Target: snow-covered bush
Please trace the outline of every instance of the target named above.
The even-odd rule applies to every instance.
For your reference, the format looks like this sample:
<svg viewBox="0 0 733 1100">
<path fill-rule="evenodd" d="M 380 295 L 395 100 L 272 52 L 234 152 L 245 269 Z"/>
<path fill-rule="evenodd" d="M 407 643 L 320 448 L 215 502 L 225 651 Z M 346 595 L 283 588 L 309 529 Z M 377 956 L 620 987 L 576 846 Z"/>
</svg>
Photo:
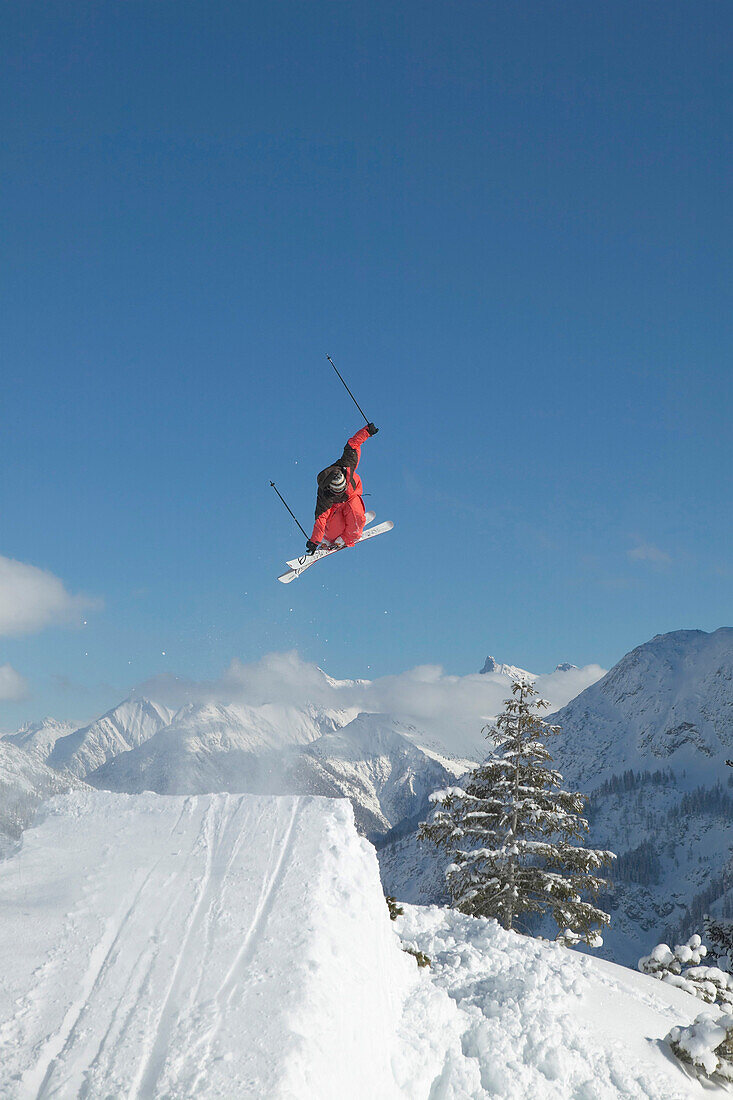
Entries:
<svg viewBox="0 0 733 1100">
<path fill-rule="evenodd" d="M 558 933 L 555 938 L 555 942 L 559 943 L 563 946 L 570 947 L 576 946 L 584 937 L 570 928 L 566 928 Z M 599 947 L 603 945 L 603 939 L 599 932 L 589 934 L 584 940 L 590 947 Z"/>
<path fill-rule="evenodd" d="M 699 935 L 693 935 L 686 944 L 676 945 L 672 950 L 667 944 L 658 944 L 650 955 L 642 957 L 638 963 L 638 969 L 642 972 L 680 988 L 704 1001 L 733 1007 L 733 977 L 718 968 L 699 965 L 708 952 Z"/>
<path fill-rule="evenodd" d="M 727 1013 L 716 1018 L 702 1013 L 690 1026 L 673 1028 L 667 1036 L 671 1049 L 680 1060 L 697 1067 L 707 1075 L 717 1074 L 733 1082 L 733 1014 Z"/>
<path fill-rule="evenodd" d="M 586 849 L 576 842 L 588 831 L 588 823 L 579 816 L 586 800 L 583 795 L 562 790 L 560 773 L 546 766 L 552 758 L 543 740 L 560 730 L 542 721 L 537 712 L 550 704 L 538 697 L 531 680 L 519 679 L 512 684 L 513 697 L 505 701 L 505 709 L 486 734 L 495 743 L 495 753 L 469 775 L 465 788 L 449 787 L 430 796 L 438 806 L 433 816 L 420 826 L 420 836 L 446 848 L 454 857 L 445 874 L 453 905 L 468 915 L 496 917 L 507 930 L 519 925 L 522 914 L 551 913 L 566 945 L 581 938 L 593 947 L 602 944 L 597 928 L 609 924 L 609 916 L 581 895 L 595 895 L 607 883 L 593 872 L 616 857 L 611 852 Z"/>
<path fill-rule="evenodd" d="M 385 898 L 391 920 L 396 920 L 398 916 L 403 915 L 404 910 L 398 903 L 396 897 L 387 894 Z"/>
<path fill-rule="evenodd" d="M 416 959 L 418 967 L 423 968 L 432 966 L 432 961 L 427 955 L 412 946 L 408 945 L 403 947 L 403 951 L 411 955 Z"/>
</svg>

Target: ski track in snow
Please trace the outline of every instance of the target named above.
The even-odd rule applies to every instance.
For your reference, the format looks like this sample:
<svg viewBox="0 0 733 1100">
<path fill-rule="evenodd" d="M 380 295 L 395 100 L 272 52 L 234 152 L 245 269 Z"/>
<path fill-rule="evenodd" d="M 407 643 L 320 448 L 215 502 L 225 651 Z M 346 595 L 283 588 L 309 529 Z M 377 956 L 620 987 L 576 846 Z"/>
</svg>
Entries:
<svg viewBox="0 0 733 1100">
<path fill-rule="evenodd" d="M 435 992 L 419 982 L 415 963 L 401 952 L 383 900 L 374 849 L 356 833 L 351 805 L 343 799 L 225 795 L 170 797 L 82 791 L 55 799 L 12 857 L 0 863 L 0 1100 L 184 1100 L 233 1100 L 240 1097 L 273 1100 L 408 1100 L 427 1095 L 445 1057 L 442 1042 L 429 1051 L 405 1029 L 403 1007 L 411 992 L 428 1001 Z"/>
<path fill-rule="evenodd" d="M 149 862 L 144 850 L 133 853 L 134 871 L 117 897 L 107 893 L 108 862 L 94 868 L 84 881 L 83 896 L 66 915 L 60 936 L 54 937 L 46 962 L 33 970 L 31 981 L 14 1014 L 0 1026 L 0 1096 L 26 1098 L 126 1096 L 137 1097 L 198 1095 L 222 1025 L 240 983 L 245 982 L 290 856 L 295 825 L 302 808 L 300 799 L 241 799 L 227 796 L 163 800 L 182 804 L 161 854 Z M 244 911 L 242 893 L 229 897 L 231 879 L 244 848 L 253 843 L 270 846 L 260 879 L 240 866 L 237 882 L 257 884 L 244 925 L 232 919 L 232 904 Z M 32 1063 L 4 1080 L 8 1067 L 31 1039 Z M 87 956 L 80 977 L 72 977 L 77 954 Z M 94 908 L 110 909 L 96 925 L 93 943 Z M 225 950 L 220 942 L 222 928 L 230 932 Z M 74 991 L 66 1003 L 62 1002 L 67 984 Z M 36 1038 L 55 1016 L 55 1026 Z"/>
<path fill-rule="evenodd" d="M 192 1087 L 194 1095 L 202 1084 L 205 1068 L 210 1058 L 214 1041 L 221 1027 L 238 981 L 243 980 L 248 966 L 257 948 L 257 942 L 261 927 L 274 901 L 282 869 L 290 854 L 294 826 L 299 810 L 299 803 L 294 803 L 281 841 L 276 833 L 272 832 L 268 861 L 268 869 L 264 877 L 252 920 L 240 947 L 213 998 L 208 1004 L 208 1014 L 211 1018 L 204 1028 L 196 1028 L 201 1034 L 191 1045 L 190 1057 L 198 1063 L 199 1068 L 192 1081 Z M 240 832 L 237 848 L 244 838 Z M 227 872 L 234 857 L 235 851 L 230 859 Z M 142 1091 L 145 1096 L 145 1079 Z"/>
</svg>

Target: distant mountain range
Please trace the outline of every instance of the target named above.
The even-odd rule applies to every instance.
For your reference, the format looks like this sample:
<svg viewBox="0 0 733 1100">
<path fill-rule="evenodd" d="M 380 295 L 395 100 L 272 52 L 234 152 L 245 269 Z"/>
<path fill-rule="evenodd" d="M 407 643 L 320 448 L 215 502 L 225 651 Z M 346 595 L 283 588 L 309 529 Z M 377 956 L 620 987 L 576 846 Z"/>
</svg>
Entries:
<svg viewBox="0 0 733 1100">
<path fill-rule="evenodd" d="M 51 717 L 47 717 L 36 723 L 28 723 L 21 727 L 16 733 L 7 735 L 4 740 L 15 745 L 41 760 L 46 761 L 52 750 L 57 740 L 75 731 L 77 727 L 71 723 L 58 721 Z"/>
<path fill-rule="evenodd" d="M 189 702 L 177 709 L 160 699 L 132 696 L 89 725 L 76 729 L 50 718 L 0 739 L 0 832 L 17 834 L 41 800 L 67 786 L 82 783 L 118 792 L 176 794 L 217 792 L 302 793 L 350 798 L 360 830 L 377 844 L 386 890 L 410 902 L 444 901 L 443 862 L 415 839 L 416 824 L 428 814 L 430 792 L 455 782 L 476 763 L 436 749 L 436 738 L 396 715 L 367 713 L 339 704 L 339 689 L 351 685 L 321 674 L 326 698 L 330 690 L 336 706 L 313 704 Z M 732 839 L 733 773 L 723 762 L 733 755 L 733 628 L 714 632 L 682 631 L 656 637 L 625 656 L 613 669 L 550 718 L 564 730 L 550 745 L 566 784 L 589 795 L 590 844 L 618 852 L 615 892 L 606 902 L 614 916 L 604 951 L 610 957 L 630 963 L 660 939 L 700 925 L 703 910 L 733 912 L 730 848 Z M 490 679 L 536 675 L 489 657 L 481 670 Z M 558 665 L 556 672 L 573 675 L 574 665 Z"/>
<path fill-rule="evenodd" d="M 509 677 L 513 680 L 520 678 L 536 679 L 537 675 L 513 665 L 499 662 L 492 656 L 487 656 L 484 663 L 483 667 L 479 670 L 480 674 L 486 674 L 493 673 Z M 577 669 L 579 666 L 566 662 L 556 665 L 555 672 L 568 672 Z"/>
<path fill-rule="evenodd" d="M 406 817 L 426 808 L 429 793 L 463 773 L 470 762 L 450 759 L 418 745 L 419 731 L 391 717 L 306 704 L 302 706 L 193 703 L 174 710 L 159 701 L 132 696 L 94 722 L 76 730 L 50 719 L 7 736 L 1 743 L 36 776 L 40 791 L 51 776 L 58 787 L 82 780 L 96 788 L 131 793 L 149 790 L 162 794 L 194 794 L 225 791 L 271 794 L 309 793 L 331 797 L 345 796 L 352 801 L 360 830 L 375 839 Z M 339 686 L 323 673 L 324 681 Z"/>
<path fill-rule="evenodd" d="M 79 729 L 49 718 L 6 736 L 5 743 L 20 749 L 66 781 L 80 780 L 98 788 L 133 793 L 148 789 L 163 794 L 230 792 L 269 793 L 307 793 L 351 798 L 359 828 L 374 840 L 402 822 L 427 811 L 429 793 L 465 772 L 474 762 L 436 750 L 435 740 L 414 725 L 387 714 L 360 713 L 358 708 L 304 704 L 188 703 L 177 709 L 162 701 L 134 694 L 93 722 Z M 322 683 L 337 701 L 339 689 L 366 683 L 362 681 L 338 681 L 320 671 Z M 511 680 L 515 675 L 532 675 L 509 664 L 484 668 Z"/>
</svg>

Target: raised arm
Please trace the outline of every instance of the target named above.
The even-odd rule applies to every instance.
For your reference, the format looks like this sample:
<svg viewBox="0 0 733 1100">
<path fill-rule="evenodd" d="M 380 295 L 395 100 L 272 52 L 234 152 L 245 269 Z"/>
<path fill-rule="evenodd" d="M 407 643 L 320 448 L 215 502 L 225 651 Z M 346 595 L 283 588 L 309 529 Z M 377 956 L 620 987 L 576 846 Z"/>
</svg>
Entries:
<svg viewBox="0 0 733 1100">
<path fill-rule="evenodd" d="M 371 436 L 377 434 L 378 430 L 373 423 L 370 423 L 356 433 L 348 440 L 338 465 L 348 466 L 354 471 L 357 467 L 360 459 L 361 445 Z"/>
</svg>

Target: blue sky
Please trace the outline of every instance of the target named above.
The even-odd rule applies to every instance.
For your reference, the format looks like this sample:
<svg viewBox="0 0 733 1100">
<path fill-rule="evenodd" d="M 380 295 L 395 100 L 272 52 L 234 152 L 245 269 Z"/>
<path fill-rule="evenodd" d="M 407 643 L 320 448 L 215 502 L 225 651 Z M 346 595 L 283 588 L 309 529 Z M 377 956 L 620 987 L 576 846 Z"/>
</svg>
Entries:
<svg viewBox="0 0 733 1100">
<path fill-rule="evenodd" d="M 1 556 L 51 572 L 80 602 L 19 633 L 5 625 L 0 656 L 27 684 L 25 700 L 0 702 L 0 729 L 46 712 L 82 719 L 113 704 L 134 684 L 164 671 L 195 677 L 215 676 L 231 661 L 294 648 L 338 676 L 377 676 L 430 661 L 458 674 L 477 670 L 487 652 L 533 670 L 551 669 L 560 660 L 609 666 L 635 645 L 669 629 L 726 625 L 732 594 L 730 554 L 731 8 L 723 3 L 372 3 L 154 2 L 10 5 L 0 46 L 3 245 Z M 267 484 L 273 478 L 307 528 L 312 518 L 315 472 L 334 458 L 361 420 L 324 358 L 331 354 L 381 433 L 363 447 L 366 505 L 396 522 L 393 534 L 321 565 L 287 588 L 274 579 L 303 541 Z"/>
</svg>

